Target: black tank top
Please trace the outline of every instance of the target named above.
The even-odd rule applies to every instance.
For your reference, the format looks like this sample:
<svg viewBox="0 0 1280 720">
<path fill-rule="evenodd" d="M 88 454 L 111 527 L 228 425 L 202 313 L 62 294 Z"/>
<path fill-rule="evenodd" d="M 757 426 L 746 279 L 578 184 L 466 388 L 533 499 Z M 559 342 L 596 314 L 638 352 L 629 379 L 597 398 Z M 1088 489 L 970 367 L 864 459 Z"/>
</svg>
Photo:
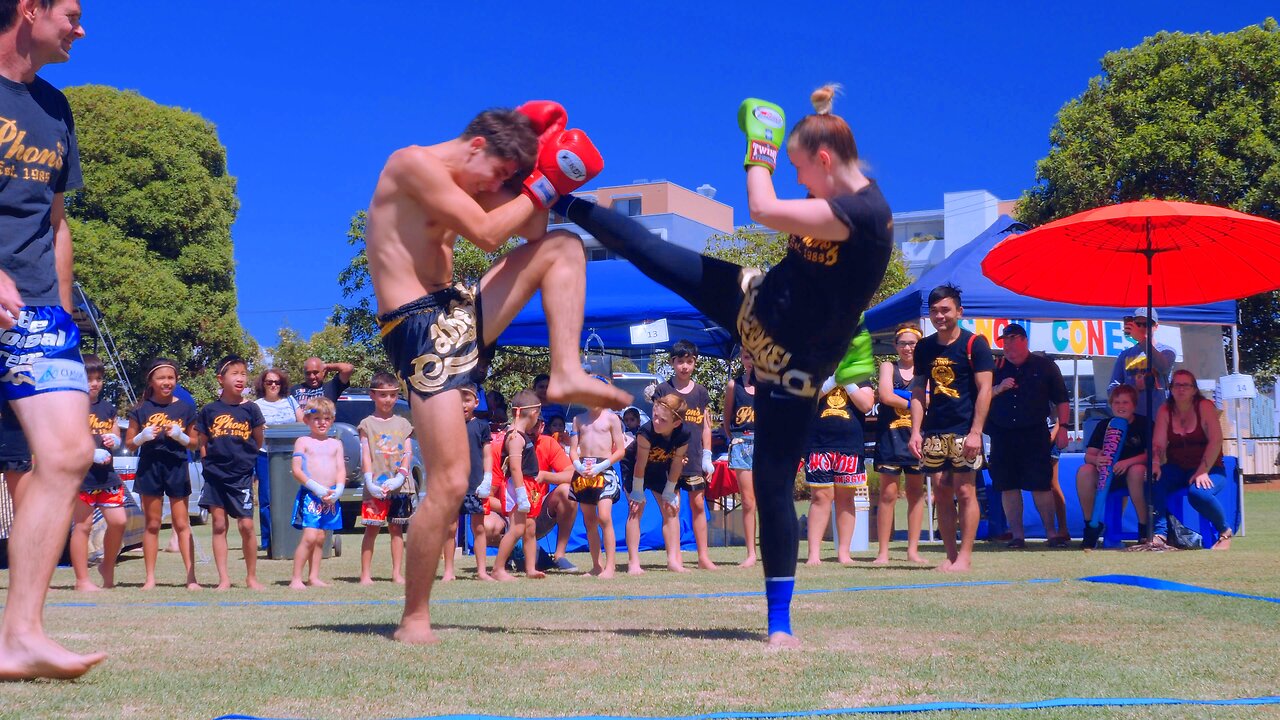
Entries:
<svg viewBox="0 0 1280 720">
<path fill-rule="evenodd" d="M 517 430 L 508 430 L 503 439 L 502 462 L 505 468 L 509 461 L 508 441 L 512 433 L 518 434 L 524 442 L 521 457 L 521 471 L 523 476 L 532 479 L 536 478 L 539 470 L 535 443 L 531 436 Z M 508 476 L 512 475 L 508 468 Z"/>
<path fill-rule="evenodd" d="M 744 386 L 744 375 L 739 375 L 734 381 L 733 403 L 734 411 L 734 417 L 730 419 L 730 431 L 735 434 L 746 433 L 754 433 L 755 414 L 754 409 L 754 395 L 747 392 Z"/>
</svg>

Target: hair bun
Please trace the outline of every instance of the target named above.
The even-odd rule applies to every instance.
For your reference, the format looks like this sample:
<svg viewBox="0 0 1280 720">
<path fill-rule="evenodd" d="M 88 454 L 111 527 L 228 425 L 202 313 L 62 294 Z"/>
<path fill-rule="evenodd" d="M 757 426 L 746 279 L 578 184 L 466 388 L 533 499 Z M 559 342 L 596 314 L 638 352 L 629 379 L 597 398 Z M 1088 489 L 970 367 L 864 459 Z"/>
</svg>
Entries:
<svg viewBox="0 0 1280 720">
<path fill-rule="evenodd" d="M 819 115 L 826 115 L 831 113 L 834 97 L 841 87 L 838 83 L 829 83 L 815 90 L 811 95 L 811 100 L 815 113 Z"/>
</svg>

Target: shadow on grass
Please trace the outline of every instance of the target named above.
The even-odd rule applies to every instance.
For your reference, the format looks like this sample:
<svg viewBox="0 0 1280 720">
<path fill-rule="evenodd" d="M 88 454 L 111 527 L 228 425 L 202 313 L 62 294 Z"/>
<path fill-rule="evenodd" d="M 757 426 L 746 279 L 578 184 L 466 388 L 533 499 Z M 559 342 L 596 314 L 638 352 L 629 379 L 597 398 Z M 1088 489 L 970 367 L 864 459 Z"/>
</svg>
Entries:
<svg viewBox="0 0 1280 720">
<path fill-rule="evenodd" d="M 490 634 L 546 636 L 571 636 L 589 633 L 627 637 L 668 639 L 673 638 L 696 640 L 763 640 L 759 632 L 733 628 L 608 628 L 588 629 L 576 628 L 555 629 L 526 627 L 438 624 L 433 627 L 438 631 L 457 630 Z M 374 635 L 390 639 L 397 626 L 389 623 L 339 623 L 295 626 L 294 630 L 327 632 L 350 635 Z"/>
</svg>

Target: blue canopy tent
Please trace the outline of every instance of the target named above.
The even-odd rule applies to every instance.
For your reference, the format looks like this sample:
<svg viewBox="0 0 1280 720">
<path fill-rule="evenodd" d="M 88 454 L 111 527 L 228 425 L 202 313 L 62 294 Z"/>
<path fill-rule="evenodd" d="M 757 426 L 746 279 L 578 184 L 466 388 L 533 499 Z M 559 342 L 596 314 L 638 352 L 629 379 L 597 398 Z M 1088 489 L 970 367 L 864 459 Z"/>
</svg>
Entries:
<svg viewBox="0 0 1280 720">
<path fill-rule="evenodd" d="M 965 315 L 971 317 L 1009 317 L 1030 320 L 1075 319 L 1087 320 L 1117 319 L 1132 312 L 1133 308 L 1090 306 L 1045 301 L 1020 295 L 997 285 L 982 274 L 981 261 L 992 248 L 1007 236 L 1029 230 L 1027 226 L 1003 214 L 986 231 L 926 272 L 907 287 L 866 312 L 866 326 L 873 333 L 891 330 L 901 323 L 916 321 L 928 315 L 927 297 L 932 288 L 951 282 L 962 290 Z M 1161 322 L 1233 325 L 1237 322 L 1235 301 L 1224 301 L 1207 305 L 1160 308 Z"/>
<path fill-rule="evenodd" d="M 581 345 L 593 332 L 602 340 L 606 351 L 638 354 L 657 349 L 667 349 L 675 340 L 686 339 L 695 343 L 703 355 L 726 358 L 733 354 L 734 344 L 728 331 L 718 326 L 676 294 L 645 276 L 629 262 L 617 260 L 587 262 L 586 271 L 586 297 Z M 514 319 L 497 341 L 500 346 L 547 347 L 548 333 L 540 293 L 535 293 L 528 304 Z M 671 341 L 658 344 L 632 344 L 630 326 L 665 318 Z"/>
</svg>

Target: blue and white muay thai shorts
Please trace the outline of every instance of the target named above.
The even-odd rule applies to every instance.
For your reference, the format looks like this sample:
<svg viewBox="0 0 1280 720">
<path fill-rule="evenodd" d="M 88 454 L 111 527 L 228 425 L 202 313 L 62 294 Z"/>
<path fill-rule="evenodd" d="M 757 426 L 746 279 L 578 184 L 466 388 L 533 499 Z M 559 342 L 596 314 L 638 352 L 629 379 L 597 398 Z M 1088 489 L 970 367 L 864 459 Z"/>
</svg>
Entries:
<svg viewBox="0 0 1280 720">
<path fill-rule="evenodd" d="M 22 309 L 13 328 L 0 331 L 0 470 L 24 471 L 30 468 L 30 451 L 17 418 L 9 406 L 9 402 L 51 392 L 72 391 L 88 393 L 87 378 L 79 350 L 80 333 L 70 314 L 59 306 L 29 306 Z"/>
</svg>

